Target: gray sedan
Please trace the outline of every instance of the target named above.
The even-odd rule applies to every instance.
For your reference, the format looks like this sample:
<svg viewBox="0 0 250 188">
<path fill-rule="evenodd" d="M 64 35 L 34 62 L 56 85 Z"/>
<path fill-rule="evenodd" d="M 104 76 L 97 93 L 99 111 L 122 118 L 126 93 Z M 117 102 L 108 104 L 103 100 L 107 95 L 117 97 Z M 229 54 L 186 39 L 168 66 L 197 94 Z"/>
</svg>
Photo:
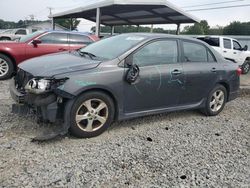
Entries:
<svg viewBox="0 0 250 188">
<path fill-rule="evenodd" d="M 86 138 L 97 136 L 104 132 L 112 122 L 148 115 L 190 109 L 200 109 L 206 116 L 214 116 L 219 114 L 223 109 L 226 103 L 236 98 L 239 90 L 239 78 L 241 71 L 235 64 L 226 60 L 206 44 L 199 40 L 161 34 L 132 33 L 134 34 L 125 34 L 105 39 L 73 52 L 67 52 L 44 56 L 32 59 L 20 64 L 18 72 L 11 82 L 10 88 L 13 99 L 19 104 L 13 105 L 13 111 L 26 112 L 33 110 L 41 122 L 50 122 L 63 121 L 62 129 L 55 134 L 65 134 L 69 131 L 77 137 Z"/>
</svg>

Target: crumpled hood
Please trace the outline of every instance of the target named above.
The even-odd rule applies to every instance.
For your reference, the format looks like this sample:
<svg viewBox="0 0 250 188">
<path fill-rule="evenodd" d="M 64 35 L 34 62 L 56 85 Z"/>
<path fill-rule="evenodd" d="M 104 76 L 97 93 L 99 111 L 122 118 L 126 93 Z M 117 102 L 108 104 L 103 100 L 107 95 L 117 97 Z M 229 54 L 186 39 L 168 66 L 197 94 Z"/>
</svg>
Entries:
<svg viewBox="0 0 250 188">
<path fill-rule="evenodd" d="M 90 69 L 97 67 L 101 62 L 102 61 L 96 60 L 92 60 L 87 58 L 81 57 L 82 56 L 75 54 L 78 52 L 74 52 L 70 53 L 68 52 L 64 52 L 62 53 L 58 53 L 39 57 L 27 60 L 20 64 L 19 67 L 20 68 L 25 71 L 28 72 L 34 76 L 39 77 L 52 77 L 56 75 L 73 72 Z"/>
</svg>

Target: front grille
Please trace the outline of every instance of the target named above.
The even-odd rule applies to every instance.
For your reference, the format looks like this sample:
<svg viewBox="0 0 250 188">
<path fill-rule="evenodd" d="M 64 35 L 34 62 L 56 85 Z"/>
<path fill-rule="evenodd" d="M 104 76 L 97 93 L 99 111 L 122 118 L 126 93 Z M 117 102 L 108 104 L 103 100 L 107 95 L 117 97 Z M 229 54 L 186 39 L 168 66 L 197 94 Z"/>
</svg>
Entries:
<svg viewBox="0 0 250 188">
<path fill-rule="evenodd" d="M 16 76 L 15 77 L 15 82 L 16 88 L 20 91 L 24 91 L 24 88 L 30 79 L 31 80 L 33 77 L 34 76 L 29 73 L 24 71 L 25 70 L 19 69 L 17 72 Z"/>
</svg>

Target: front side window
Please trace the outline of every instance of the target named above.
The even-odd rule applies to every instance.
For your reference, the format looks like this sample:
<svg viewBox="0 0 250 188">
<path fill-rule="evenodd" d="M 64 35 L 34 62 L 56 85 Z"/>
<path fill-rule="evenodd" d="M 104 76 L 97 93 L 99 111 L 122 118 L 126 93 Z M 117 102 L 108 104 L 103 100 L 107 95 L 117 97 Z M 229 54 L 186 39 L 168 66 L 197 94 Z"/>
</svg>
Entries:
<svg viewBox="0 0 250 188">
<path fill-rule="evenodd" d="M 141 49 L 133 55 L 133 63 L 137 64 L 139 66 L 161 65 L 166 64 L 172 63 L 176 63 L 178 60 L 178 48 L 177 41 L 175 40 L 165 40 L 161 41 L 157 41 L 149 44 Z"/>
<path fill-rule="evenodd" d="M 70 43 L 71 44 L 75 45 L 73 44 L 87 45 L 93 43 L 93 42 L 88 36 L 82 35 L 71 34 L 69 35 Z"/>
<path fill-rule="evenodd" d="M 41 37 L 40 36 L 40 40 L 41 40 L 43 44 L 68 44 L 68 38 L 67 34 L 61 33 L 50 33 L 48 34 Z"/>
<path fill-rule="evenodd" d="M 27 34 L 26 30 L 18 30 L 18 32 L 17 30 L 15 34 L 18 35 L 26 35 Z"/>
<path fill-rule="evenodd" d="M 229 39 L 223 39 L 224 47 L 226 49 L 232 49 L 231 40 Z"/>
<path fill-rule="evenodd" d="M 242 48 L 240 44 L 236 41 L 233 41 L 233 46 L 234 50 L 241 50 Z"/>
</svg>

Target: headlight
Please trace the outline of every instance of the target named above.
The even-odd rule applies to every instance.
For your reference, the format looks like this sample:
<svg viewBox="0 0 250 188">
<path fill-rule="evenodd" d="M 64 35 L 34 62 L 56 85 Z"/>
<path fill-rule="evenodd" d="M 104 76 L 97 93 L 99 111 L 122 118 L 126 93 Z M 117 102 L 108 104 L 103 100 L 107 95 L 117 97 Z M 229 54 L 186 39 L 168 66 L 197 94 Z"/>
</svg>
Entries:
<svg viewBox="0 0 250 188">
<path fill-rule="evenodd" d="M 27 92 L 37 94 L 41 94 L 47 92 L 49 92 L 51 88 L 51 80 L 45 79 L 34 79 L 36 78 L 32 79 L 26 84 L 25 89 Z"/>
</svg>

